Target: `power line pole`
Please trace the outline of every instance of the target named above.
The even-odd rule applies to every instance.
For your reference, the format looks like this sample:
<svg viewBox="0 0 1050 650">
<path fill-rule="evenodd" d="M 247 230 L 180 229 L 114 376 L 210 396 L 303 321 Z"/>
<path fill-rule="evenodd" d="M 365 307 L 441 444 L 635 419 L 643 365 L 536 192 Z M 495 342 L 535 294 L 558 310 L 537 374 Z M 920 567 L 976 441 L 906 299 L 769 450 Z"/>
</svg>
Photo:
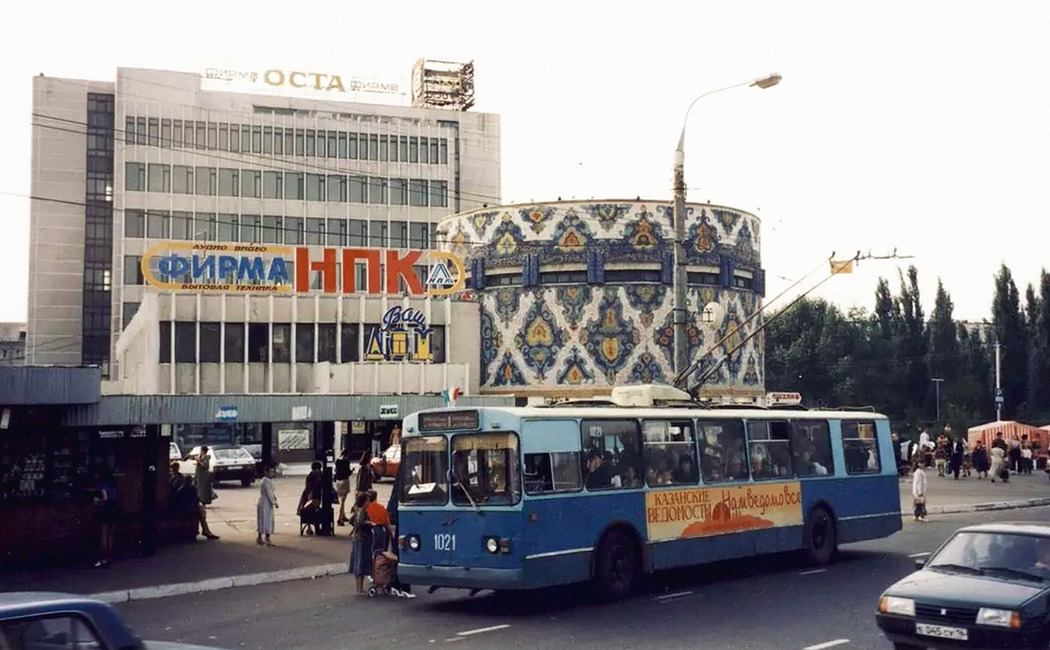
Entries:
<svg viewBox="0 0 1050 650">
<path fill-rule="evenodd" d="M 1003 393 L 1001 387 L 1001 375 L 1000 377 L 1001 367 L 1000 344 L 997 340 L 994 345 L 995 355 L 995 386 L 996 422 L 1001 421 L 1001 410 L 1004 399 Z"/>
<path fill-rule="evenodd" d="M 940 384 L 945 381 L 943 378 L 931 378 L 931 381 L 935 383 L 936 393 L 936 419 L 939 423 L 940 417 Z"/>
</svg>

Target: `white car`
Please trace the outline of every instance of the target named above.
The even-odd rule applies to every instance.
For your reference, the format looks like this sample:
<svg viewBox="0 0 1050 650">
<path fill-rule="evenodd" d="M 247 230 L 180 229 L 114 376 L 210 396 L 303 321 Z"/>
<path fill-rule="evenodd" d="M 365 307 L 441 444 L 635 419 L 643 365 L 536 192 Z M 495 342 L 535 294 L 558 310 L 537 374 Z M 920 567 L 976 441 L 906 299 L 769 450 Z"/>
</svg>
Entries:
<svg viewBox="0 0 1050 650">
<path fill-rule="evenodd" d="M 242 486 L 247 487 L 253 483 L 256 475 L 255 460 L 249 452 L 242 447 L 229 445 L 218 445 L 208 447 L 211 456 L 210 471 L 213 484 L 217 484 L 221 481 L 228 481 L 239 480 Z M 197 462 L 202 447 L 193 448 L 180 464 L 180 473 L 191 475 L 195 474 Z"/>
</svg>

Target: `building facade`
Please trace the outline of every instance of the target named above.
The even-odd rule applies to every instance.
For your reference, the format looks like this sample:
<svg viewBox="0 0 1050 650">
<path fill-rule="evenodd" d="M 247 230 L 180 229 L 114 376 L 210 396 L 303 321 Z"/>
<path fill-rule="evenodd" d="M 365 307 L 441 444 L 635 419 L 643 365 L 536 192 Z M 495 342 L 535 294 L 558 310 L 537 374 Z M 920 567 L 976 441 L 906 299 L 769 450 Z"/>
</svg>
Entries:
<svg viewBox="0 0 1050 650">
<path fill-rule="evenodd" d="M 152 293 L 169 294 L 151 307 L 151 317 L 171 324 L 170 354 L 189 364 L 214 363 L 212 329 L 194 324 L 193 361 L 187 354 L 188 323 L 241 323 L 220 334 L 220 349 L 229 353 L 244 338 L 244 359 L 230 364 L 248 364 L 252 322 L 276 323 L 265 336 L 290 353 L 266 353 L 266 364 L 353 363 L 363 358 L 368 325 L 380 322 L 383 300 L 417 294 L 414 281 L 385 271 L 388 251 L 427 251 L 435 247 L 434 226 L 445 215 L 497 202 L 500 189 L 499 118 L 490 114 L 339 101 L 344 85 L 338 76 L 270 70 L 258 76 L 258 88 L 317 80 L 315 97 L 262 94 L 218 90 L 201 74 L 120 68 L 113 83 L 40 77 L 34 79 L 31 255 L 27 357 L 31 364 L 101 365 L 104 377 L 123 382 L 117 350 L 123 332 Z M 275 298 L 224 294 L 244 292 L 227 281 L 241 269 L 189 268 L 177 275 L 165 261 L 181 250 L 187 262 L 221 244 L 306 250 L 309 262 L 325 262 L 326 251 L 350 248 L 383 252 L 378 263 L 363 253 L 354 265 L 356 288 L 342 286 L 342 256 L 326 274 L 339 288 L 325 285 L 325 266 L 305 270 L 304 285 Z M 189 384 L 176 367 L 154 385 L 162 392 L 296 392 L 306 387 L 289 367 L 259 381 L 239 367 L 216 370 L 223 379 L 216 383 L 196 368 Z M 306 361 L 307 335 L 293 339 L 291 323 L 304 323 L 308 312 L 321 348 Z M 276 282 L 296 279 L 293 253 Z M 425 253 L 414 268 L 422 284 L 430 272 Z M 429 317 L 441 319 L 463 310 L 426 308 Z M 441 331 L 433 345 L 440 363 L 447 332 Z M 379 273 L 379 288 L 368 273 Z"/>
<path fill-rule="evenodd" d="M 673 382 L 673 245 L 672 206 L 668 202 L 633 200 L 570 201 L 482 208 L 443 219 L 437 234 L 450 251 L 464 258 L 480 311 L 480 390 L 489 394 L 587 396 L 607 394 L 616 385 Z M 700 394 L 758 401 L 765 395 L 763 341 L 759 311 L 766 286 L 760 255 L 760 220 L 754 215 L 724 206 L 688 203 L 686 251 L 688 312 L 695 317 L 688 325 L 688 358 L 697 362 L 690 378 L 693 383 L 709 372 Z"/>
<path fill-rule="evenodd" d="M 25 360 L 26 338 L 26 323 L 0 323 L 0 365 L 23 365 Z"/>
</svg>

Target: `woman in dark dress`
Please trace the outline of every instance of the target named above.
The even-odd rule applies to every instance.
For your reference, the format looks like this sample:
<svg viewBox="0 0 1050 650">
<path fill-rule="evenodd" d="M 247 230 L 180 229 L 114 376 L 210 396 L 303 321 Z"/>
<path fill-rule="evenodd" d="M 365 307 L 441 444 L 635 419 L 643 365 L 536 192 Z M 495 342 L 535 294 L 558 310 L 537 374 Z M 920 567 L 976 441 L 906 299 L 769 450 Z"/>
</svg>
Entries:
<svg viewBox="0 0 1050 650">
<path fill-rule="evenodd" d="M 111 470 L 107 469 L 99 474 L 94 501 L 97 508 L 97 516 L 100 528 L 100 558 L 95 564 L 96 568 L 110 567 L 112 560 L 116 525 L 119 517 L 119 508 L 114 474 Z"/>
</svg>

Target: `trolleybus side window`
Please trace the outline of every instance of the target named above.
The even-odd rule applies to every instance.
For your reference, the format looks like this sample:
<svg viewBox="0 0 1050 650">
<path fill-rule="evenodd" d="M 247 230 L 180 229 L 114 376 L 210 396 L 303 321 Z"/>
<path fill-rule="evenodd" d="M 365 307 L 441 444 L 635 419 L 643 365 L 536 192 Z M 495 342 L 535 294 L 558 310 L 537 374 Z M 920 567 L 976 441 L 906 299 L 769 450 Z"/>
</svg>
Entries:
<svg viewBox="0 0 1050 650">
<path fill-rule="evenodd" d="M 756 480 L 770 480 L 793 476 L 789 438 L 791 427 L 787 421 L 749 420 L 748 425 L 749 457 L 751 465 L 752 478 Z"/>
<path fill-rule="evenodd" d="M 641 487 L 643 474 L 638 422 L 633 420 L 583 420 L 581 424 L 583 455 L 582 469 L 587 490 Z"/>
<path fill-rule="evenodd" d="M 697 465 L 694 426 L 691 421 L 650 421 L 642 421 L 643 449 L 646 472 L 646 479 L 649 486 L 697 484 L 699 475 Z"/>
<path fill-rule="evenodd" d="M 801 420 L 793 422 L 791 444 L 795 474 L 799 477 L 820 476 L 834 475 L 833 459 L 831 447 L 829 426 L 826 421 Z"/>
<path fill-rule="evenodd" d="M 446 504 L 448 494 L 447 475 L 448 442 L 444 436 L 424 436 L 403 439 L 400 471 L 401 477 L 401 488 L 400 503 L 425 504 Z"/>
<path fill-rule="evenodd" d="M 557 492 L 579 491 L 582 487 L 580 454 L 576 452 L 551 452 L 525 454 L 524 476 L 526 493 L 534 495 Z"/>
<path fill-rule="evenodd" d="M 873 421 L 845 421 L 841 421 L 844 454 L 846 467 L 848 474 L 869 473 L 877 473 L 881 471 L 881 465 L 879 457 L 875 425 Z"/>
<path fill-rule="evenodd" d="M 748 468 L 745 449 L 745 439 L 743 422 L 739 420 L 703 420 L 699 422 L 701 450 L 700 464 L 703 481 L 709 483 L 748 480 Z"/>
<path fill-rule="evenodd" d="M 496 433 L 462 434 L 454 436 L 452 440 L 452 502 L 456 505 L 472 506 L 481 503 L 492 505 L 514 505 L 520 500 L 520 472 L 518 462 L 519 450 L 517 433 Z"/>
</svg>

